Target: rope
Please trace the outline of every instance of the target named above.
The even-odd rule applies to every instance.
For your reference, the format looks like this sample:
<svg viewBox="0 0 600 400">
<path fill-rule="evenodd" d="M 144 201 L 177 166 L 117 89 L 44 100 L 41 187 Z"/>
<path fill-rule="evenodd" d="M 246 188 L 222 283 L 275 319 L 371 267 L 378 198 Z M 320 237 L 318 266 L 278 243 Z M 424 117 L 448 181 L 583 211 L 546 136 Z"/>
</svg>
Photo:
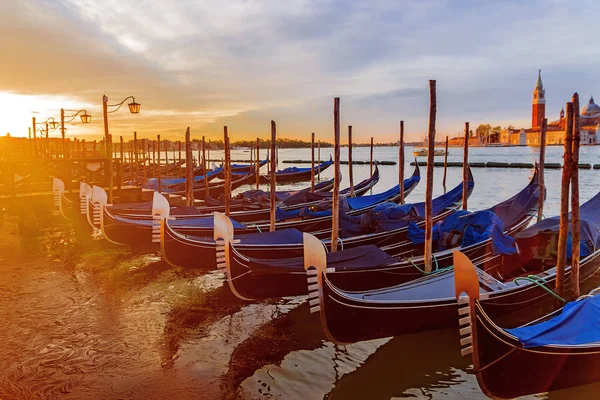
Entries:
<svg viewBox="0 0 600 400">
<path fill-rule="evenodd" d="M 255 227 L 258 231 L 259 233 L 263 233 L 262 232 L 259 225 L 255 224 L 248 224 L 249 227 Z"/>
<path fill-rule="evenodd" d="M 453 269 L 453 266 L 448 267 L 441 269 L 440 270 L 436 259 L 434 255 L 432 255 L 434 260 L 435 260 L 436 265 L 436 269 L 432 271 L 429 272 L 425 271 L 415 264 L 411 258 L 407 259 L 414 267 L 422 273 L 427 275 L 439 272 L 445 272 Z"/>
<path fill-rule="evenodd" d="M 566 303 L 566 300 L 561 297 L 552 290 L 548 288 L 548 287 L 544 285 L 547 283 L 544 279 L 538 276 L 534 275 L 530 275 L 526 277 L 518 277 L 513 280 L 513 284 L 514 282 L 518 287 L 518 281 L 523 280 L 537 285 L 548 293 L 550 294 L 557 299 L 562 301 L 562 302 Z"/>
<path fill-rule="evenodd" d="M 473 372 L 475 373 L 479 373 L 485 370 L 510 355 L 516 351 L 521 350 L 520 348 L 514 347 L 506 353 L 489 364 L 479 369 L 474 369 Z"/>
</svg>

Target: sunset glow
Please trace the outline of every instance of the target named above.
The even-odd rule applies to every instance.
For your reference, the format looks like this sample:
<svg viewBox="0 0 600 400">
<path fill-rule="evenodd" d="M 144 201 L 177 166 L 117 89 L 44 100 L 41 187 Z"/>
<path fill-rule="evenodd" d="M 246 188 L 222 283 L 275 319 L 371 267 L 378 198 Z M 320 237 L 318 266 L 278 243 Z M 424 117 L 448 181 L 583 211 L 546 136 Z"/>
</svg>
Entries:
<svg viewBox="0 0 600 400">
<path fill-rule="evenodd" d="M 592 1 L 581 1 L 575 9 L 562 2 L 517 2 L 457 4 L 445 1 L 374 2 L 343 7 L 335 2 L 272 2 L 236 1 L 225 7 L 218 1 L 164 3 L 155 0 L 142 2 L 67 0 L 63 2 L 26 0 L 1 2 L 0 9 L 0 49 L 5 57 L 0 67 L 0 133 L 26 137 L 33 110 L 44 116 L 57 116 L 61 108 L 89 108 L 91 115 L 100 114 L 103 93 L 116 102 L 133 93 L 144 106 L 141 115 L 115 114 L 111 116 L 112 134 L 130 137 L 135 129 L 141 135 L 180 137 L 189 125 L 194 137 L 202 135 L 220 137 L 223 124 L 230 126 L 233 139 L 268 135 L 270 119 L 277 120 L 283 135 L 307 139 L 312 131 L 323 137 L 330 135 L 329 108 L 333 96 L 342 97 L 342 123 L 354 125 L 356 140 L 365 142 L 373 134 L 382 142 L 396 136 L 398 120 L 405 119 L 408 140 L 418 140 L 426 130 L 427 79 L 437 78 L 440 103 L 445 105 L 439 116 L 439 130 L 446 133 L 460 132 L 463 120 L 498 125 L 527 126 L 529 97 L 532 77 L 542 67 L 549 95 L 548 115 L 556 115 L 574 87 L 588 97 L 600 83 L 593 57 L 600 45 L 597 41 L 584 40 L 596 22 Z M 98 138 L 102 136 L 101 119 L 95 117 L 89 126 L 72 125 L 68 134 Z M 578 20 L 578 24 L 565 26 L 564 19 Z"/>
</svg>

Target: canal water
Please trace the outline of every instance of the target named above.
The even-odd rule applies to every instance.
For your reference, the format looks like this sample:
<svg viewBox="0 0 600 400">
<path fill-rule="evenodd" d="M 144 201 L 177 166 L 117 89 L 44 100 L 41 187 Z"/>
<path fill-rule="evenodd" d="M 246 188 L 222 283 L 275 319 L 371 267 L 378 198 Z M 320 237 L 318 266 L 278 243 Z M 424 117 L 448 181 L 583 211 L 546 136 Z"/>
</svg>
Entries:
<svg viewBox="0 0 600 400">
<path fill-rule="evenodd" d="M 325 340 L 317 315 L 309 313 L 303 298 L 289 298 L 258 302 L 243 302 L 233 297 L 219 273 L 174 268 L 161 261 L 159 254 L 139 253 L 90 235 L 85 225 L 67 221 L 49 213 L 49 203 L 22 210 L 0 210 L 0 356 L 0 399 L 380 399 L 403 398 L 445 399 L 483 399 L 467 359 L 460 356 L 457 331 L 453 329 L 338 346 Z M 474 169 L 475 189 L 469 201 L 471 210 L 486 208 L 515 194 L 528 183 L 533 171 L 526 169 Z M 538 149 L 525 147 L 470 149 L 470 161 L 532 162 L 538 158 Z M 561 170 L 546 171 L 547 192 L 546 216 L 558 214 Z M 600 394 L 600 384 L 534 396 L 532 398 L 597 398 Z M 600 170 L 580 171 L 581 201 L 588 200 L 600 189 Z M 398 166 L 380 166 L 381 179 L 373 192 L 383 191 L 398 182 Z M 279 159 L 310 159 L 310 149 L 280 149 Z M 582 147 L 581 162 L 600 163 L 600 147 Z M 375 159 L 397 161 L 397 148 L 375 148 Z M 447 189 L 460 183 L 461 168 L 448 168 Z M 421 169 L 423 180 L 407 200 L 423 201 L 425 168 Z M 562 147 L 547 148 L 547 162 L 561 162 Z M 354 174 L 356 183 L 369 176 L 369 166 L 355 165 Z M 434 196 L 443 193 L 441 168 L 435 168 Z M 368 161 L 369 148 L 356 148 L 353 159 Z M 449 161 L 461 161 L 462 151 L 451 147 Z M 411 175 L 412 150 L 407 148 L 406 175 Z M 250 154 L 235 150 L 232 159 L 246 159 Z M 342 166 L 343 186 L 347 185 L 348 166 Z M 321 149 L 321 158 L 328 159 L 332 149 Z M 333 176 L 332 168 L 323 172 L 323 179 Z M 306 183 L 281 187 L 304 187 Z"/>
</svg>

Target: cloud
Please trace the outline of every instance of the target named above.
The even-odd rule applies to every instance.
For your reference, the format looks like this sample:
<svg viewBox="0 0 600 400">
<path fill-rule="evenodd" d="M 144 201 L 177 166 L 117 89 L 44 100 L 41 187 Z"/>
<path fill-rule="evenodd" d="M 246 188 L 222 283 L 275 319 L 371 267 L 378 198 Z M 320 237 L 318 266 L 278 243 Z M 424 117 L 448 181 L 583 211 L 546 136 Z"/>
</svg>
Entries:
<svg viewBox="0 0 600 400">
<path fill-rule="evenodd" d="M 438 125 L 441 132 L 460 132 L 463 122 L 526 125 L 530 119 L 530 96 L 538 68 L 542 68 L 547 91 L 549 113 L 556 112 L 575 90 L 587 94 L 599 85 L 594 56 L 600 49 L 600 42 L 589 37 L 599 8 L 595 1 L 583 0 L 575 4 L 559 1 L 514 1 L 494 2 L 435 0 L 317 1 L 285 1 L 233 0 L 226 3 L 217 0 L 167 2 L 156 0 L 27 0 L 0 3 L 0 48 L 5 60 L 0 66 L 0 91 L 7 93 L 69 97 L 73 101 L 97 106 L 92 112 L 99 116 L 100 98 L 105 93 L 115 102 L 133 93 L 142 105 L 142 113 L 134 117 L 124 112 L 111 114 L 111 133 L 130 137 L 135 126 L 139 135 L 182 135 L 188 125 L 194 134 L 218 135 L 225 124 L 242 137 L 267 136 L 270 119 L 278 120 L 289 136 L 307 138 L 312 130 L 330 134 L 332 97 L 341 96 L 344 122 L 354 124 L 357 137 L 375 135 L 383 141 L 394 139 L 399 119 L 405 119 L 409 136 L 418 137 L 427 129 L 428 79 L 438 79 Z M 102 135 L 101 118 L 95 118 L 84 134 Z"/>
</svg>

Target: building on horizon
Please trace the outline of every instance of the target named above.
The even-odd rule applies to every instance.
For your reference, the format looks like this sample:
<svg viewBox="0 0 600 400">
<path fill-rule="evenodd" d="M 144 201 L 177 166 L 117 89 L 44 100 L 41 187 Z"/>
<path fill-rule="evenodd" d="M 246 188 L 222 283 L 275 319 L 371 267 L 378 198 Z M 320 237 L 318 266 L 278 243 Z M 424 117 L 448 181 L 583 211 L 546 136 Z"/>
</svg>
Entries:
<svg viewBox="0 0 600 400">
<path fill-rule="evenodd" d="M 540 142 L 541 125 L 546 115 L 546 95 L 541 76 L 541 70 L 539 70 L 537 80 L 533 91 L 532 100 L 532 119 L 531 128 L 512 129 L 502 132 L 500 141 L 514 145 L 522 145 L 539 146 Z M 599 143 L 598 136 L 600 133 L 600 107 L 594 101 L 593 95 L 588 103 L 583 106 L 580 111 L 580 123 L 581 145 L 595 145 Z M 566 126 L 565 112 L 563 107 L 560 112 L 558 119 L 547 123 L 547 130 L 546 141 L 547 145 L 559 145 L 563 143 Z"/>
</svg>

